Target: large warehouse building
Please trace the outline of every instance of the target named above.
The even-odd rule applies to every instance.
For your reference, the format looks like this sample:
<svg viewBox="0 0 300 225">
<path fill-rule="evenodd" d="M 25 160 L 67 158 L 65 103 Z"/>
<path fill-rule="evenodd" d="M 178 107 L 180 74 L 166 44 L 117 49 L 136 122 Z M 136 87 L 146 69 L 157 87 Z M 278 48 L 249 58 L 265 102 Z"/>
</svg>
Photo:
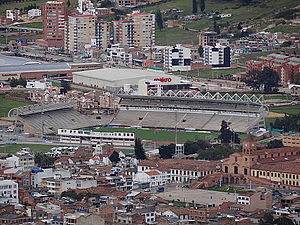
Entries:
<svg viewBox="0 0 300 225">
<path fill-rule="evenodd" d="M 103 68 L 105 69 L 100 69 L 87 71 L 77 72 L 73 73 L 73 83 L 84 85 L 101 88 L 113 88 L 122 87 L 127 84 L 134 85 L 138 85 L 138 80 L 145 79 L 154 81 L 158 81 L 170 84 L 180 83 L 180 77 L 168 74 L 161 72 L 151 70 L 131 69 L 107 68 Z"/>
</svg>

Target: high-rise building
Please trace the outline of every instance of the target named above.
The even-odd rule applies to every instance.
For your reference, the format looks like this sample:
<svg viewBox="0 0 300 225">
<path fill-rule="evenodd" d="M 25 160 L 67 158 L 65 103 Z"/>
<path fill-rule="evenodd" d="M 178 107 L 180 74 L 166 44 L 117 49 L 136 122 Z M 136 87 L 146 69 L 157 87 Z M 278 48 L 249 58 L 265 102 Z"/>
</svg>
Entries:
<svg viewBox="0 0 300 225">
<path fill-rule="evenodd" d="M 230 47 L 224 46 L 218 44 L 215 46 L 205 46 L 204 49 L 204 54 L 205 64 L 208 65 L 212 65 L 212 67 L 230 67 L 231 65 L 231 52 Z"/>
<path fill-rule="evenodd" d="M 199 35 L 199 45 L 202 46 L 212 46 L 216 45 L 217 41 L 218 35 L 216 32 L 201 32 Z"/>
<path fill-rule="evenodd" d="M 65 28 L 67 17 L 67 9 L 64 1 L 63 0 L 59 1 L 47 1 L 43 8 L 43 32 L 44 36 L 43 38 L 46 43 L 46 46 L 49 47 L 63 48 L 64 46 L 64 40 Z"/>
<path fill-rule="evenodd" d="M 190 71 L 191 69 L 191 50 L 192 49 L 183 47 L 179 44 L 173 47 L 167 47 L 164 51 L 164 67 L 170 71 Z"/>
<path fill-rule="evenodd" d="M 133 43 L 133 34 L 134 36 L 133 26 L 134 22 L 131 20 L 121 20 L 117 21 L 113 21 L 114 40 L 114 41 L 115 44 L 119 44 L 123 46 L 127 46 L 131 47 L 134 46 Z"/>
<path fill-rule="evenodd" d="M 110 22 L 104 21 L 97 21 L 96 24 L 96 46 L 100 49 L 105 51 L 110 43 L 110 29 L 111 27 Z"/>
<path fill-rule="evenodd" d="M 65 49 L 67 52 L 76 54 L 79 53 L 85 53 L 86 49 L 92 47 L 90 46 L 95 46 L 96 48 L 96 34 L 95 23 L 96 17 L 92 15 L 77 15 L 75 16 L 69 16 L 66 32 Z"/>
<path fill-rule="evenodd" d="M 147 13 L 133 13 L 127 15 L 128 19 L 132 20 L 134 24 L 133 29 L 134 33 L 133 38 L 133 44 L 134 46 L 145 47 L 151 47 L 155 45 L 155 14 Z"/>
<path fill-rule="evenodd" d="M 113 22 L 114 26 L 114 43 L 126 46 L 133 47 L 131 46 L 140 47 L 152 47 L 155 43 L 155 15 L 148 13 L 136 13 L 128 14 L 126 20 L 115 21 Z"/>
</svg>

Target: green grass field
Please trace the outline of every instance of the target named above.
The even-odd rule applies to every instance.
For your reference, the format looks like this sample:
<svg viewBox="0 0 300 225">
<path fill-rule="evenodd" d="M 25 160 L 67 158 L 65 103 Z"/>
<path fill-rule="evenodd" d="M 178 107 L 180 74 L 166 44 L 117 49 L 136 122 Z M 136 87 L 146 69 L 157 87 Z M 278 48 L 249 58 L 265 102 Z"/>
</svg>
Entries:
<svg viewBox="0 0 300 225">
<path fill-rule="evenodd" d="M 203 78 L 216 79 L 220 76 L 223 75 L 232 74 L 232 75 L 237 73 L 238 72 L 242 72 L 245 70 L 241 68 L 229 68 L 231 69 L 227 69 L 211 70 L 213 69 L 205 70 L 196 70 L 184 72 L 176 72 L 173 74 L 188 76 L 186 77 Z"/>
<path fill-rule="evenodd" d="M 198 32 L 194 32 L 192 31 L 186 30 L 179 28 L 164 28 L 166 29 L 162 29 L 162 31 L 158 30 L 156 30 L 156 44 L 159 45 L 174 45 L 179 43 L 184 44 L 189 44 L 196 45 L 198 42 L 198 36 L 197 38 Z"/>
<path fill-rule="evenodd" d="M 43 25 L 42 22 L 36 22 L 32 23 L 24 24 L 20 25 L 20 27 L 29 28 L 33 28 L 42 29 Z"/>
<path fill-rule="evenodd" d="M 50 145 L 32 144 L 18 144 L 14 145 L 0 145 L 0 153 L 15 153 L 19 151 L 20 151 L 21 148 L 29 148 L 34 152 L 45 152 L 49 151 L 52 147 L 57 147 L 59 146 Z"/>
<path fill-rule="evenodd" d="M 49 0 L 28 0 L 26 1 L 18 1 L 8 3 L 0 4 L 0 15 L 4 15 L 5 11 L 5 10 L 10 9 L 14 9 L 16 8 L 21 10 L 25 8 L 24 7 L 34 4 L 35 4 L 39 7 L 46 3 Z M 76 0 L 70 0 L 71 5 L 70 7 L 71 9 L 75 8 L 76 5 L 78 1 Z M 2 3 L 2 0 L 1 1 Z"/>
<path fill-rule="evenodd" d="M 32 35 L 22 36 L 18 36 L 8 37 L 7 39 L 7 43 L 9 43 L 9 41 L 19 39 L 38 39 L 42 38 L 42 37 L 41 33 L 40 35 Z M 6 39 L 5 37 L 3 38 L 4 37 L 0 38 L 0 44 L 6 44 Z"/>
<path fill-rule="evenodd" d="M 269 109 L 271 112 L 287 114 L 294 115 L 298 115 L 300 112 L 300 104 L 296 104 L 298 105 L 293 105 L 277 106 L 273 106 L 269 107 Z"/>
<path fill-rule="evenodd" d="M 267 100 L 275 99 L 286 100 L 292 100 L 293 98 L 292 96 L 287 94 L 283 95 L 284 94 L 280 94 L 276 95 L 264 95 L 264 99 Z"/>
<path fill-rule="evenodd" d="M 225 186 L 218 187 L 220 186 L 218 186 L 207 188 L 207 190 L 216 191 L 222 192 L 235 193 L 240 193 L 244 192 L 242 188 L 240 187 L 230 186 L 225 185 Z"/>
<path fill-rule="evenodd" d="M 3 95 L 0 95 L 0 117 L 6 117 L 8 113 L 10 110 L 10 109 L 23 106 L 28 105 L 30 104 L 28 103 L 26 103 L 13 100 L 5 98 Z"/>
<path fill-rule="evenodd" d="M 136 135 L 136 137 L 145 140 L 159 141 L 174 142 L 175 140 L 175 131 L 159 130 L 136 129 L 118 128 L 101 128 L 99 129 L 94 130 L 96 131 L 117 132 L 134 132 Z M 201 139 L 207 139 L 207 140 L 215 138 L 219 135 L 215 133 L 207 133 L 187 132 L 179 131 L 178 134 L 178 142 L 195 141 Z"/>
</svg>

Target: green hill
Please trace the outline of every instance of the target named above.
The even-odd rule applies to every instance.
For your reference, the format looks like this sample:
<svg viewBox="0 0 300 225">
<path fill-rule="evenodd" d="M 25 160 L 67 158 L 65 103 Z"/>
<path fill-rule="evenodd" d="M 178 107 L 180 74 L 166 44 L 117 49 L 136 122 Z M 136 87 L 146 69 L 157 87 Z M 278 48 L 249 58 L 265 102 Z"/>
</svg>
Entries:
<svg viewBox="0 0 300 225">
<path fill-rule="evenodd" d="M 237 28 L 239 23 L 243 27 L 249 27 L 251 30 L 290 33 L 300 33 L 300 26 L 293 21 L 300 16 L 300 5 L 298 0 L 205 0 L 205 8 L 204 13 L 218 12 L 224 14 L 231 14 L 232 16 L 228 18 L 217 19 L 217 23 L 220 27 L 223 34 L 234 33 L 238 32 Z M 174 9 L 181 10 L 181 13 L 175 12 L 167 12 L 162 14 L 165 21 L 172 19 L 177 19 L 184 24 L 182 27 L 172 28 L 165 28 L 160 31 L 157 30 L 157 38 L 156 43 L 162 45 L 179 43 L 196 44 L 198 32 L 204 30 L 212 30 L 214 26 L 214 22 L 212 18 L 202 18 L 198 20 L 184 20 L 183 17 L 192 14 L 192 0 L 163 0 L 159 3 L 138 8 L 136 8 L 144 12 L 150 12 L 154 13 L 158 10 L 167 10 Z M 0 1 L 0 15 L 3 15 L 6 9 L 12 9 L 17 8 L 22 9 L 27 6 L 33 4 L 40 6 L 48 0 L 6 0 L 4 1 Z M 71 8 L 75 8 L 78 0 L 70 0 Z M 198 14 L 201 14 L 200 9 Z"/>
<path fill-rule="evenodd" d="M 231 17 L 227 18 L 218 19 L 217 23 L 221 28 L 221 32 L 225 34 L 237 32 L 237 27 L 240 22 L 242 27 L 251 27 L 251 30 L 290 33 L 300 33 L 300 24 L 294 23 L 294 19 L 299 18 L 300 12 L 299 5 L 299 1 L 295 0 L 253 0 L 248 4 L 244 3 L 248 0 L 206 0 L 204 13 L 209 13 L 217 11 L 223 14 L 231 14 Z M 192 44 L 194 41 L 198 32 L 204 30 L 213 30 L 214 22 L 212 18 L 204 18 L 194 21 L 188 21 L 183 19 L 184 16 L 192 14 L 192 0 L 171 0 L 169 1 L 163 1 L 159 4 L 148 6 L 141 8 L 141 11 L 146 12 L 155 12 L 158 10 L 178 9 L 183 11 L 182 13 L 170 12 L 163 13 L 163 17 L 165 21 L 169 19 L 177 19 L 184 23 L 183 28 L 167 28 L 157 32 L 157 44 L 166 44 L 171 35 L 176 34 L 175 36 L 170 39 L 169 43 L 187 43 Z M 190 40 L 185 40 L 188 33 Z M 200 14 L 203 12 L 197 12 Z"/>
</svg>

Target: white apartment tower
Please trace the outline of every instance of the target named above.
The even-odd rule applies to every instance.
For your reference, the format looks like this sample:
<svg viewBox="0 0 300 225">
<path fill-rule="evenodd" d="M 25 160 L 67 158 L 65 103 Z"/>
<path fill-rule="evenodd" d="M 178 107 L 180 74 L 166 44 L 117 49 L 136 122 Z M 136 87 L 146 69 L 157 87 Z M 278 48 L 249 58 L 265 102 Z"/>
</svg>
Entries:
<svg viewBox="0 0 300 225">
<path fill-rule="evenodd" d="M 208 65 L 212 65 L 212 67 L 230 67 L 231 65 L 231 52 L 230 47 L 224 46 L 218 44 L 215 46 L 205 46 L 204 49 L 204 54 L 205 64 Z"/>
<path fill-rule="evenodd" d="M 177 44 L 177 45 L 173 47 L 169 47 L 165 48 L 164 53 L 164 66 L 167 70 L 172 71 L 190 71 L 191 69 L 191 49 L 189 48 L 182 47 L 181 45 Z"/>
<path fill-rule="evenodd" d="M 18 194 L 18 183 L 14 182 L 16 181 L 8 180 L 0 180 L 0 204 L 17 204 L 19 203 Z"/>
</svg>

